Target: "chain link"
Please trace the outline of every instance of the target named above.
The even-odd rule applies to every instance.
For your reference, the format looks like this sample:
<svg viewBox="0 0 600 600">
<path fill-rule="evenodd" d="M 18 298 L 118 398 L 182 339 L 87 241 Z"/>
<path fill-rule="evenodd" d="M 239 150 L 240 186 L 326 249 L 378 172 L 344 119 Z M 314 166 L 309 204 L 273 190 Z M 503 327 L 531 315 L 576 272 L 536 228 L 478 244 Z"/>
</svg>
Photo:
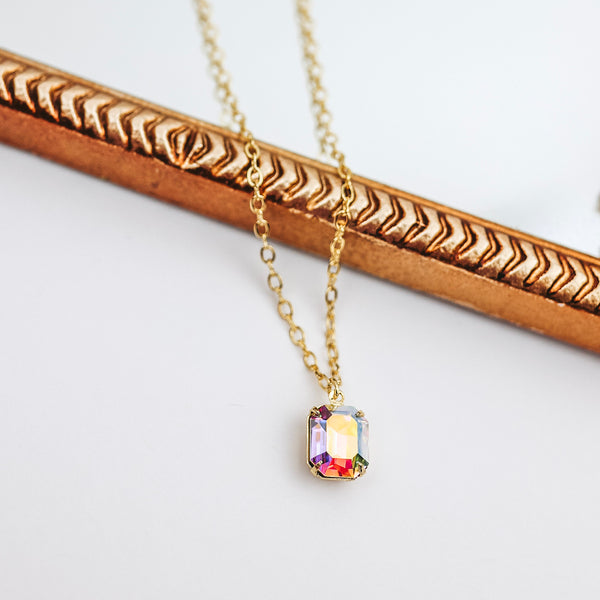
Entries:
<svg viewBox="0 0 600 600">
<path fill-rule="evenodd" d="M 232 92 L 230 77 L 224 66 L 224 55 L 218 43 L 217 32 L 212 20 L 210 5 L 207 0 L 195 0 L 198 19 L 209 64 L 209 70 L 216 86 L 216 95 L 222 107 L 224 121 L 231 124 L 231 128 L 239 134 L 244 142 L 244 151 L 249 162 L 245 178 L 252 192 L 249 204 L 251 212 L 255 215 L 254 235 L 263 242 L 259 256 L 268 268 L 267 285 L 277 295 L 277 308 L 279 316 L 287 323 L 290 340 L 301 349 L 305 366 L 315 375 L 320 386 L 327 391 L 330 403 L 340 406 L 344 401 L 339 363 L 339 354 L 336 341 L 335 306 L 338 294 L 336 285 L 341 266 L 340 259 L 345 244 L 344 235 L 350 219 L 350 208 L 355 196 L 351 172 L 345 162 L 345 156 L 338 148 L 338 139 L 331 127 L 332 118 L 326 104 L 326 93 L 322 83 L 322 69 L 318 61 L 308 0 L 297 0 L 296 4 L 301 36 L 303 55 L 310 88 L 312 106 L 316 122 L 316 133 L 322 151 L 337 163 L 339 175 L 342 181 L 340 202 L 333 215 L 335 233 L 330 245 L 330 257 L 327 269 L 328 278 L 325 297 L 327 307 L 325 332 L 328 361 L 331 372 L 329 376 L 320 370 L 315 354 L 308 348 L 303 329 L 295 322 L 292 303 L 283 295 L 283 279 L 274 266 L 276 255 L 275 250 L 269 240 L 270 226 L 265 214 L 266 204 L 262 188 L 264 175 L 260 167 L 260 150 L 246 123 L 246 118 L 239 108 L 237 96 Z"/>
<path fill-rule="evenodd" d="M 341 265 L 340 260 L 345 243 L 344 235 L 350 219 L 350 207 L 356 195 L 352 180 L 352 172 L 346 164 L 345 156 L 339 149 L 337 136 L 331 128 L 332 116 L 326 102 L 327 94 L 322 81 L 322 68 L 317 56 L 317 46 L 314 36 L 314 24 L 310 11 L 310 0 L 296 0 L 296 6 L 304 64 L 308 80 L 308 85 L 311 97 L 311 105 L 315 121 L 315 132 L 322 153 L 332 159 L 337 165 L 338 173 L 342 181 L 340 204 L 334 212 L 335 233 L 330 246 L 330 258 L 327 270 L 328 278 L 325 299 L 327 308 L 326 319 L 326 343 L 328 358 L 332 376 L 341 385 L 341 378 L 339 374 L 339 354 L 336 341 L 335 318 L 335 305 L 338 294 L 336 284 Z"/>
</svg>

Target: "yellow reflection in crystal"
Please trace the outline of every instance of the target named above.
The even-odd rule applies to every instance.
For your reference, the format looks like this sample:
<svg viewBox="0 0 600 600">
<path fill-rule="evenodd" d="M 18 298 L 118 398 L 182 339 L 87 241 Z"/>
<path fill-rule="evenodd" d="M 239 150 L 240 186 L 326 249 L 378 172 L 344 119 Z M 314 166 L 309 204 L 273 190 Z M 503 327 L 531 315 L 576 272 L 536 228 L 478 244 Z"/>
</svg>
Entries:
<svg viewBox="0 0 600 600">
<path fill-rule="evenodd" d="M 327 452 L 333 458 L 352 459 L 358 452 L 358 425 L 355 419 L 349 415 L 333 413 L 327 421 Z"/>
</svg>

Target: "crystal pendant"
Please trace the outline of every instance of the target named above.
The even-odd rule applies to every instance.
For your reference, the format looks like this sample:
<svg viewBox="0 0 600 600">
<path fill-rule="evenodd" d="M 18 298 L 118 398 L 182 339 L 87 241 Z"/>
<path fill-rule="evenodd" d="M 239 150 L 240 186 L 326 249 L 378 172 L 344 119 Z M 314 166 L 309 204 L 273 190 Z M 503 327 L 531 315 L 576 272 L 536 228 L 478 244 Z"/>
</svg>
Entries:
<svg viewBox="0 0 600 600">
<path fill-rule="evenodd" d="M 338 406 L 324 405 L 312 409 L 308 419 L 308 465 L 315 476 L 328 479 L 355 479 L 361 476 L 368 466 L 368 423 L 362 412 L 351 406 Z"/>
</svg>

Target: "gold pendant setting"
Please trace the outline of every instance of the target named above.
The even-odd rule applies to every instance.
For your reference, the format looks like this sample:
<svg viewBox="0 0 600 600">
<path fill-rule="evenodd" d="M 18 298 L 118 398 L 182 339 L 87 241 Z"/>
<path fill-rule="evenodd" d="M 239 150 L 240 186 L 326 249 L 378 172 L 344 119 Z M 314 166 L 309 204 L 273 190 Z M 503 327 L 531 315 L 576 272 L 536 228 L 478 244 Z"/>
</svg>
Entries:
<svg viewBox="0 0 600 600">
<path fill-rule="evenodd" d="M 308 417 L 307 430 L 307 461 L 313 475 L 319 478 L 335 480 L 353 480 L 363 475 L 369 464 L 368 459 L 368 449 L 369 425 L 362 412 L 351 406 L 323 405 L 312 409 Z"/>
</svg>

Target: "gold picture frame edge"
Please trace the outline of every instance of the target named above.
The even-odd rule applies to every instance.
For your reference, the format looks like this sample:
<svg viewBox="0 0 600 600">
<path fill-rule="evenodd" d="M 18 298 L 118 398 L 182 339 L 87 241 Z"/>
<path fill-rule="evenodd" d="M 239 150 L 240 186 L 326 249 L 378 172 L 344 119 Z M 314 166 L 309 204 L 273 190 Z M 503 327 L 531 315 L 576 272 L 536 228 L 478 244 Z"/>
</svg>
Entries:
<svg viewBox="0 0 600 600">
<path fill-rule="evenodd" d="M 355 176 L 356 194 L 343 262 L 355 268 L 586 349 L 600 353 L 600 259 L 362 177 Z M 241 140 L 229 131 L 0 49 L 0 141 L 249 231 L 254 223 L 245 188 L 245 157 Z M 333 229 L 331 215 L 340 198 L 340 181 L 333 167 L 261 142 L 269 216 L 275 239 L 326 257 Z"/>
</svg>

